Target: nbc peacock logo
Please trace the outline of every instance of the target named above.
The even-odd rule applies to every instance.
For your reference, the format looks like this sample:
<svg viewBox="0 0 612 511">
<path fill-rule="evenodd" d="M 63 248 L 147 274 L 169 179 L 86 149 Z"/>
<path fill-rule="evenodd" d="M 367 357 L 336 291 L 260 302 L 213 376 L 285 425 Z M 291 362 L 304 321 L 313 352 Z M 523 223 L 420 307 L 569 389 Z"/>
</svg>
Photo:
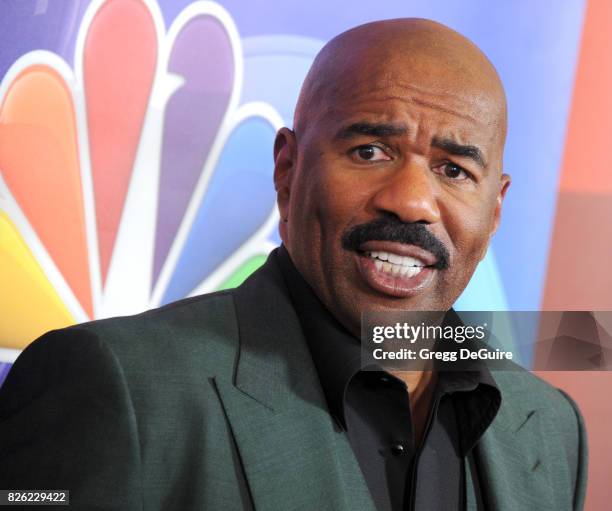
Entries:
<svg viewBox="0 0 612 511">
<path fill-rule="evenodd" d="M 273 239 L 278 219 L 271 180 L 272 164 L 270 153 L 275 132 L 284 122 L 269 102 L 244 100 L 241 96 L 243 69 L 241 41 L 229 13 L 216 3 L 203 1 L 188 5 L 166 29 L 158 4 L 145 0 L 104 0 L 91 3 L 79 27 L 72 64 L 50 51 L 38 50 L 27 53 L 12 64 L 0 85 L 0 347 L 15 353 L 44 331 L 88 320 L 142 311 L 184 297 L 235 285 L 260 265 L 275 243 Z"/>
</svg>

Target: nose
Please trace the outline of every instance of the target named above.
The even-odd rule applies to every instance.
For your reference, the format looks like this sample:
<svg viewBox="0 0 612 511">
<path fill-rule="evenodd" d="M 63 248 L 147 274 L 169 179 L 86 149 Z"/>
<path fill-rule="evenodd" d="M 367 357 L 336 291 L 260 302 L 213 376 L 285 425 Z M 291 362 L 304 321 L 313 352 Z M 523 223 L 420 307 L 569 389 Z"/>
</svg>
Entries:
<svg viewBox="0 0 612 511">
<path fill-rule="evenodd" d="M 372 200 L 372 206 L 380 213 L 393 214 L 406 223 L 421 223 L 432 224 L 440 221 L 440 210 L 438 206 L 438 195 L 437 184 L 431 171 L 426 164 L 420 162 L 412 161 L 392 172 L 381 188 L 377 191 Z"/>
</svg>

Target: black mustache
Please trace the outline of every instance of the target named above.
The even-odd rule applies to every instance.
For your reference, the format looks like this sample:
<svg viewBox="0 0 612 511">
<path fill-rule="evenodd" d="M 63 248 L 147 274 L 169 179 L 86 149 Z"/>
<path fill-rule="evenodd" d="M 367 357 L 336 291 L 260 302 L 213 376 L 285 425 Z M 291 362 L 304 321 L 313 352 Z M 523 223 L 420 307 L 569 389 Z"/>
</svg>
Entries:
<svg viewBox="0 0 612 511">
<path fill-rule="evenodd" d="M 430 232 L 423 223 L 405 223 L 394 216 L 385 216 L 367 223 L 354 226 L 344 233 L 341 241 L 344 249 L 358 251 L 365 242 L 372 241 L 389 241 L 415 245 L 433 254 L 437 259 L 437 263 L 431 267 L 438 269 L 448 268 L 450 260 L 450 255 L 443 243 Z"/>
</svg>

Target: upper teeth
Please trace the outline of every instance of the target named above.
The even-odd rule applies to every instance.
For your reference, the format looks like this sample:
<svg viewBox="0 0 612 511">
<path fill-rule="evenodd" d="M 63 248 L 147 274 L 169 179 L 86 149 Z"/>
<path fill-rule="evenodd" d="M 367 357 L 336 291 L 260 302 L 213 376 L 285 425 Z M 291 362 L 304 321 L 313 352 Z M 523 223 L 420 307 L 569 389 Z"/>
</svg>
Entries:
<svg viewBox="0 0 612 511">
<path fill-rule="evenodd" d="M 402 256 L 392 253 L 380 251 L 375 252 L 368 252 L 369 257 L 383 261 L 387 261 L 392 264 L 397 265 L 408 267 L 422 267 L 426 266 L 421 260 L 411 257 L 406 256 Z"/>
</svg>

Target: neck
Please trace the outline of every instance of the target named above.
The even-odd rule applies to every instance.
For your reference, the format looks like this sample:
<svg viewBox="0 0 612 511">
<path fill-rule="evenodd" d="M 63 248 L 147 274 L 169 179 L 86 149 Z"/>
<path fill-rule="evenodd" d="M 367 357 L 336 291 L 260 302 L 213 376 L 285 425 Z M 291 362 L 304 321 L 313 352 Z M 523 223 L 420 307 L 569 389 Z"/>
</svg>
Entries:
<svg viewBox="0 0 612 511">
<path fill-rule="evenodd" d="M 398 371 L 389 371 L 392 375 L 401 380 L 406 384 L 411 399 L 417 399 L 424 391 L 431 384 L 435 383 L 436 378 L 434 372 L 430 370 L 428 371 Z"/>
</svg>

